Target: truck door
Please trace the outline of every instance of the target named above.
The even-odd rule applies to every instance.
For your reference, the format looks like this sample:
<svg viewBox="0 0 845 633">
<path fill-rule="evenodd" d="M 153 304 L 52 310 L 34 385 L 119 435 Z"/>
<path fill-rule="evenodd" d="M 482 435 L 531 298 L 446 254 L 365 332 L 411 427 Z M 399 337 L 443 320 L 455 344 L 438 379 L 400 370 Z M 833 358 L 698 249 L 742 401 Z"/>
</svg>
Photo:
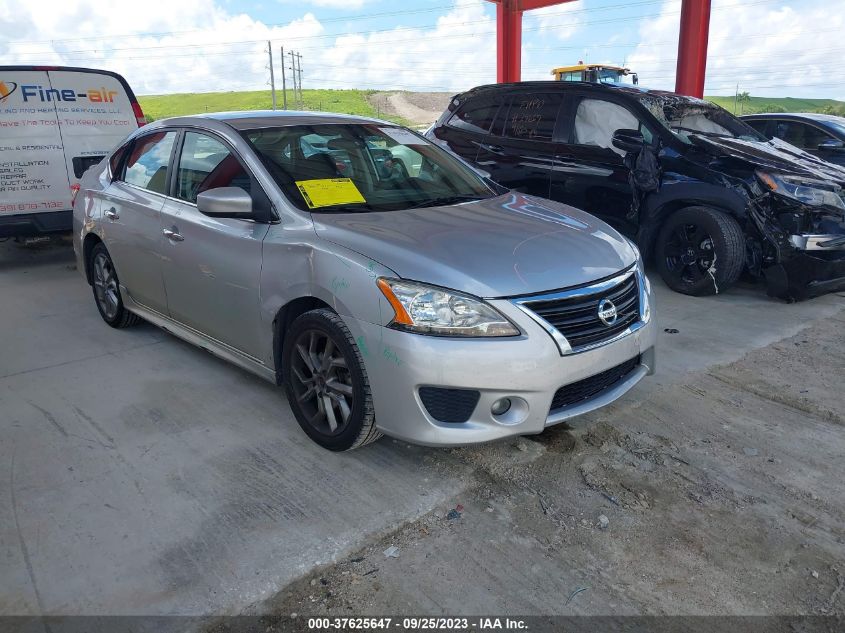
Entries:
<svg viewBox="0 0 845 633">
<path fill-rule="evenodd" d="M 7 216 L 19 216 L 71 209 L 70 181 L 63 156 L 63 146 L 55 100 L 49 92 L 50 84 L 47 72 L 42 70 L 0 70 L 0 222 L 0 229 L 9 230 L 9 234 L 20 234 L 14 232 L 15 220 Z"/>
</svg>

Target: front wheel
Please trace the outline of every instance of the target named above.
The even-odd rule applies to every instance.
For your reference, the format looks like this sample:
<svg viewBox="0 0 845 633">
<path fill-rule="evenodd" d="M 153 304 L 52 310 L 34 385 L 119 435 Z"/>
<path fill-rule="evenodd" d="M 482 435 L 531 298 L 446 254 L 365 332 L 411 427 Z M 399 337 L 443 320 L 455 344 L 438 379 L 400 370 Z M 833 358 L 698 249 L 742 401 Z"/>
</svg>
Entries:
<svg viewBox="0 0 845 633">
<path fill-rule="evenodd" d="M 286 333 L 283 348 L 283 367 L 284 383 L 290 405 L 299 424 L 308 436 L 322 447 L 334 451 L 343 451 L 357 448 L 380 438 L 382 434 L 375 428 L 375 419 L 369 382 L 359 350 L 347 326 L 338 315 L 328 309 L 318 309 L 307 312 L 295 319 Z"/>
<path fill-rule="evenodd" d="M 696 296 L 710 295 L 725 291 L 737 281 L 745 266 L 745 239 L 741 228 L 735 219 L 723 212 L 707 207 L 689 207 L 677 211 L 665 221 L 659 233 L 655 250 L 656 264 L 663 279 L 672 290 L 684 294 Z"/>
</svg>

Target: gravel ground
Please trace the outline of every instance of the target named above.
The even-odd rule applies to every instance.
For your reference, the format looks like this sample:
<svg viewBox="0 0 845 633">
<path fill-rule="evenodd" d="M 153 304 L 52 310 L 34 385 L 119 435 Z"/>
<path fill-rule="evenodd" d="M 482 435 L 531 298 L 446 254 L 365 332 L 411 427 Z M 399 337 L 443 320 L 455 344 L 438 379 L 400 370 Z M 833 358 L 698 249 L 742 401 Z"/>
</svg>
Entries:
<svg viewBox="0 0 845 633">
<path fill-rule="evenodd" d="M 519 614 L 604 615 L 845 615 L 845 464 L 845 424 L 843 311 L 785 340 L 751 352 L 737 362 L 688 374 L 682 381 L 657 388 L 647 400 L 629 400 L 586 417 L 578 428 L 558 427 L 536 438 L 450 451 L 475 470 L 480 483 L 430 513 L 343 559 L 292 584 L 266 606 L 275 615 L 351 615 L 407 613 L 437 615 Z M 398 558 L 384 555 L 389 547 L 398 547 Z"/>
<path fill-rule="evenodd" d="M 380 92 L 369 97 L 371 104 L 378 109 L 381 113 L 404 118 L 419 126 L 427 126 L 434 123 L 447 106 L 452 95 L 451 93 L 426 92 Z"/>
</svg>

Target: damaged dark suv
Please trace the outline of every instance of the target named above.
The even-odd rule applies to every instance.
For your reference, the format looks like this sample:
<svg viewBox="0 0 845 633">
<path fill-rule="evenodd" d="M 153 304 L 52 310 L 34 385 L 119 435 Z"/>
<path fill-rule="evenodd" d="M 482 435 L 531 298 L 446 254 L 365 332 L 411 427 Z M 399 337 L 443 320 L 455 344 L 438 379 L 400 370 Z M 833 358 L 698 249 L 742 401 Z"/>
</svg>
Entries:
<svg viewBox="0 0 845 633">
<path fill-rule="evenodd" d="M 802 299 L 845 287 L 845 168 L 830 164 L 776 138 L 770 141 L 725 110 L 708 102 L 671 93 L 624 86 L 581 83 L 528 82 L 477 87 L 458 96 L 426 135 L 491 175 L 492 180 L 513 189 L 567 203 L 596 215 L 635 239 L 645 257 L 652 258 L 665 282 L 675 291 L 692 295 L 716 294 L 730 287 L 744 272 L 765 280 L 770 295 L 790 300 Z"/>
</svg>

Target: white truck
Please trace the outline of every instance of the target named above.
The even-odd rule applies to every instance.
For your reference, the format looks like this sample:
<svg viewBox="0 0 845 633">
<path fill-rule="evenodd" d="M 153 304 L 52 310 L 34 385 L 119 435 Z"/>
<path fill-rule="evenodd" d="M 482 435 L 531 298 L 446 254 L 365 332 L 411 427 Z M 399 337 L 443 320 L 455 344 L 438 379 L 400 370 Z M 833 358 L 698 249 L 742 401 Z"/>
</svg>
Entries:
<svg viewBox="0 0 845 633">
<path fill-rule="evenodd" d="M 111 71 L 71 67 L 25 66 L 0 66 L 0 237 L 30 237 L 71 230 L 72 202 L 80 178 L 89 167 L 98 163 L 127 135 L 145 123 L 143 112 L 133 92 L 123 77 Z"/>
</svg>

